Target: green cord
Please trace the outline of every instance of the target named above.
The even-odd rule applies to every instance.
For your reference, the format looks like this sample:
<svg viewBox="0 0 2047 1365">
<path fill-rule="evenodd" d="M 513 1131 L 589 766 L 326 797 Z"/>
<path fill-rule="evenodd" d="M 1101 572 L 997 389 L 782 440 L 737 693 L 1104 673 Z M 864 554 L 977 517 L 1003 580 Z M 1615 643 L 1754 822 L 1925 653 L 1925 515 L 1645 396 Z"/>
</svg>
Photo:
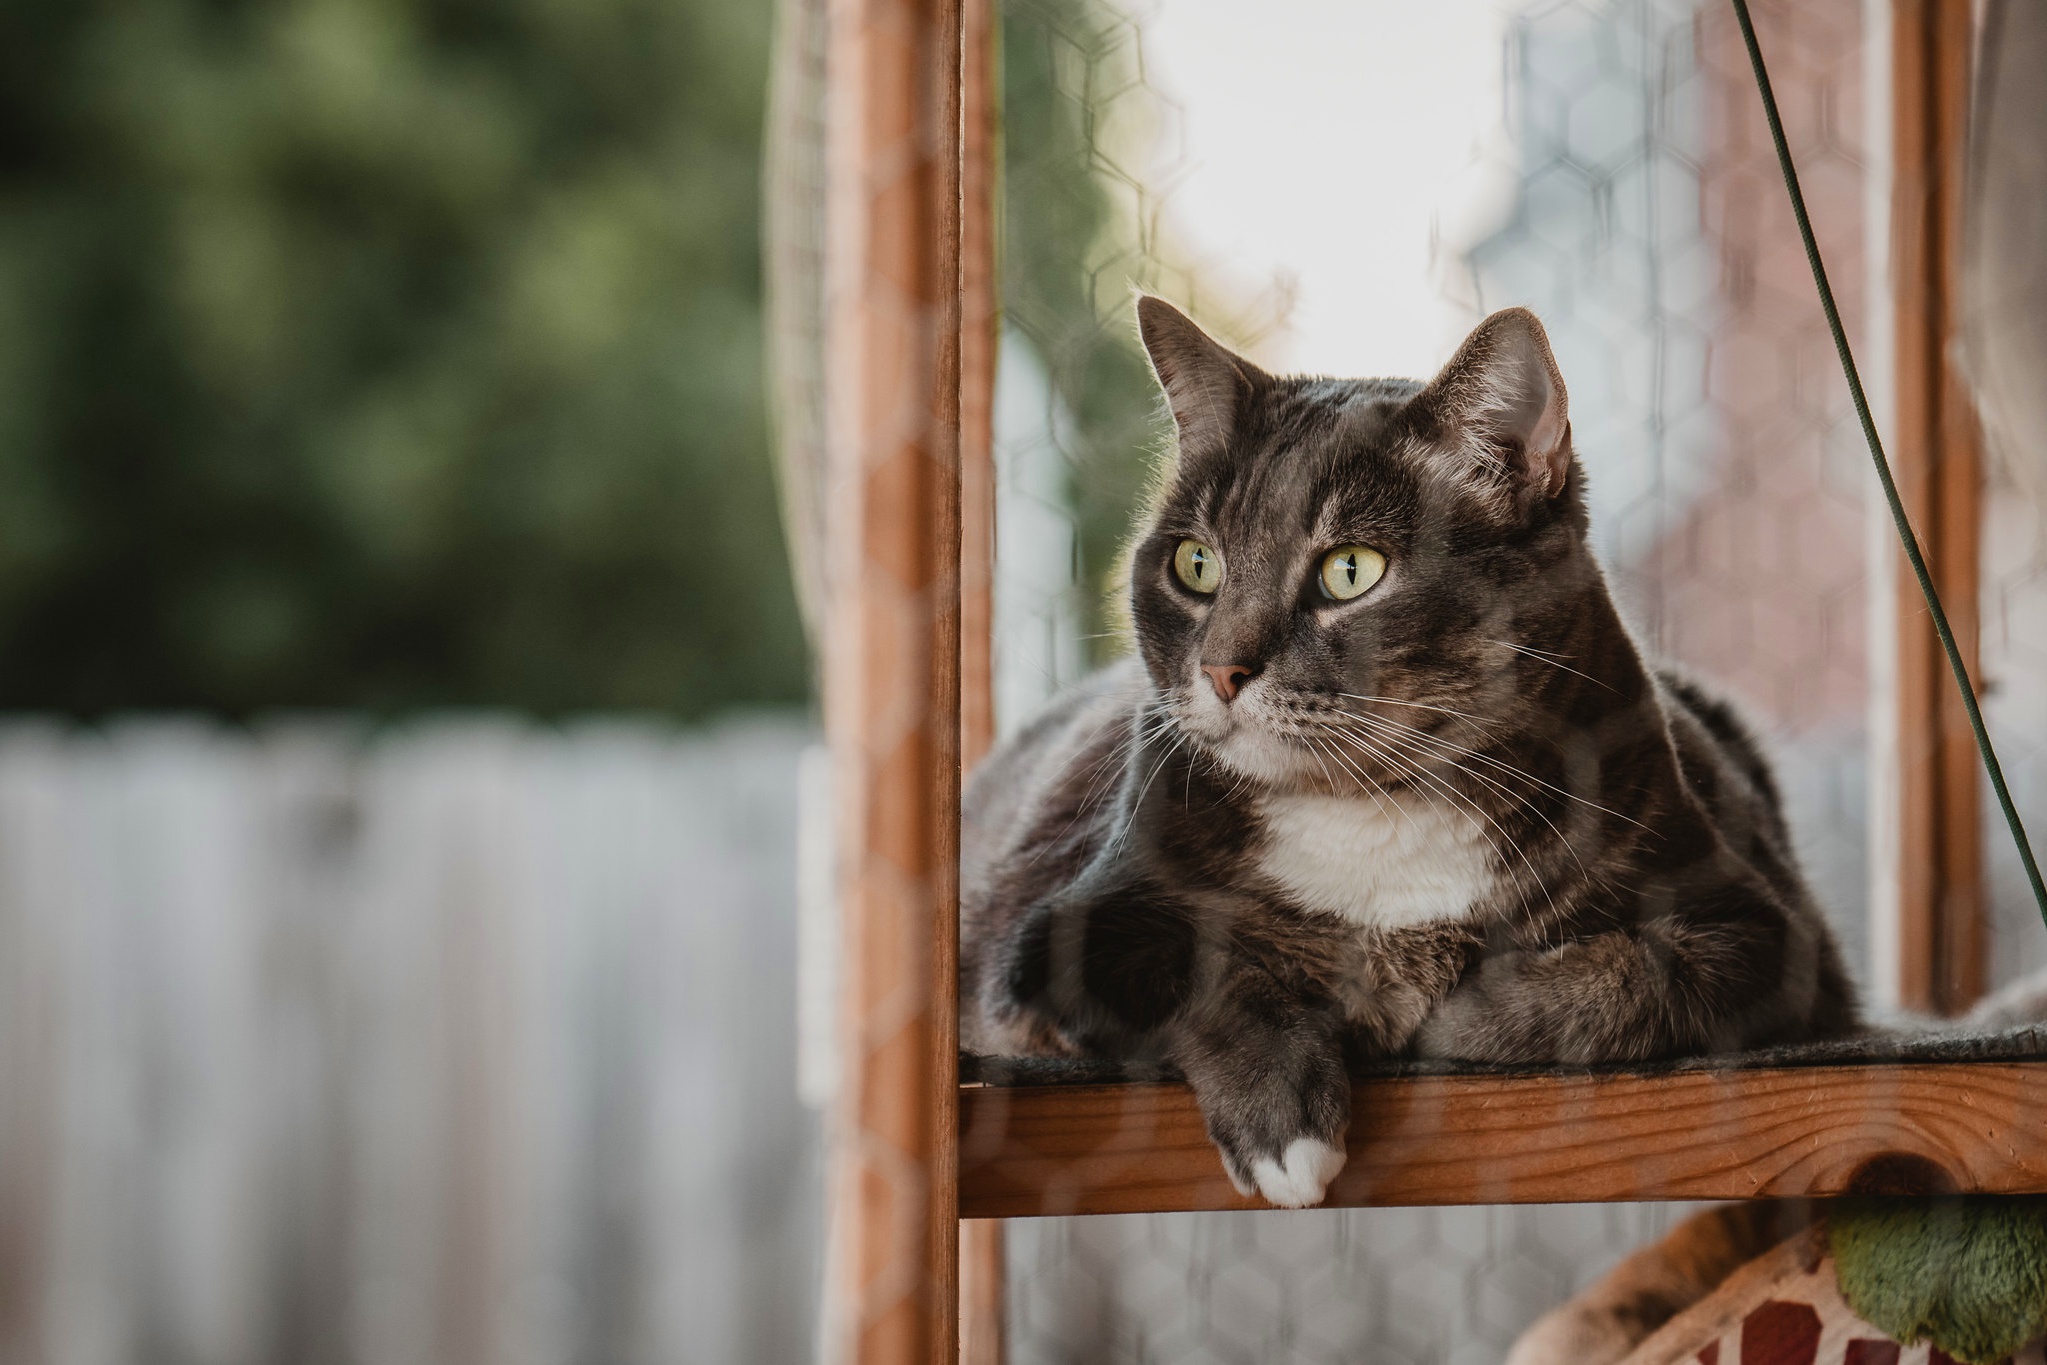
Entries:
<svg viewBox="0 0 2047 1365">
<path fill-rule="evenodd" d="M 2047 923 L 2047 890 L 1984 723 L 1972 683 L 1902 502 L 1875 426 L 1813 232 L 1746 0 L 1732 0 L 1760 93 L 1768 125 L 1804 247 L 1860 423 L 1900 539 L 1930 613 L 1933 624 L 1945 652 L 1968 717 L 1979 753 L 2023 864 L 2043 923 Z"/>
</svg>

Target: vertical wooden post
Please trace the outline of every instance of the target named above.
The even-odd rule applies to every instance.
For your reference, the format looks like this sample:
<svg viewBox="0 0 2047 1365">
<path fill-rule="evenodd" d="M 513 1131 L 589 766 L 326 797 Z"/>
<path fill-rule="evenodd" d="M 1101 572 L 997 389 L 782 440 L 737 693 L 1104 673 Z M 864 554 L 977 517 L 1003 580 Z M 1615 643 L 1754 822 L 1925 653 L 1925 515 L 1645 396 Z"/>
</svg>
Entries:
<svg viewBox="0 0 2047 1365">
<path fill-rule="evenodd" d="M 1000 1218 L 962 1220 L 960 1248 L 960 1334 L 959 1365 L 1001 1365 L 1006 1354 L 1005 1224 Z"/>
<path fill-rule="evenodd" d="M 995 474 L 993 444 L 993 402 L 1000 327 L 996 259 L 997 104 L 994 0 L 963 0 L 961 23 L 960 390 L 960 741 L 963 767 L 970 769 L 992 746 L 995 734 L 993 687 L 993 580 L 995 545 Z M 1005 1345 L 1003 1224 L 997 1220 L 969 1220 L 960 1226 L 959 1268 L 960 1365 L 1001 1365 Z"/>
<path fill-rule="evenodd" d="M 1960 327 L 1962 214 L 1972 39 L 1971 0 L 1894 0 L 1892 11 L 1893 286 L 1896 350 L 1894 463 L 1897 480 L 1971 674 L 1977 669 L 1981 445 L 1971 395 L 1955 366 Z M 1978 761 L 1964 711 L 1913 576 L 1899 556 L 1893 590 L 1898 618 L 1899 922 L 1899 1004 L 1951 1015 L 1983 992 L 1985 941 Z"/>
<path fill-rule="evenodd" d="M 825 271 L 829 611 L 825 697 L 839 807 L 837 849 L 843 934 L 843 1079 L 832 1122 L 824 1357 L 848 1365 L 952 1365 L 956 1354 L 957 1180 L 956 990 L 959 744 L 959 0 L 832 0 L 827 63 L 827 213 Z"/>
<path fill-rule="evenodd" d="M 960 547 L 961 740 L 963 765 L 970 770 L 992 745 L 995 734 L 993 687 L 993 581 L 996 502 L 993 444 L 993 407 L 1000 320 L 996 264 L 997 125 L 994 0 L 961 0 L 960 425 L 961 542 Z"/>
</svg>

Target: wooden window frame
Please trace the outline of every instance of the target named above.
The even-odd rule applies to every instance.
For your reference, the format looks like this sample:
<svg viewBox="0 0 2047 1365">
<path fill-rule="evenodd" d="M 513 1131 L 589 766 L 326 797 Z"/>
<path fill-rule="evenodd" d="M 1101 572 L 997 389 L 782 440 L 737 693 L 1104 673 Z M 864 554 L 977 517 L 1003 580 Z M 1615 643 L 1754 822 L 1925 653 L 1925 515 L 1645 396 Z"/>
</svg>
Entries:
<svg viewBox="0 0 2047 1365">
<path fill-rule="evenodd" d="M 1980 678 L 1978 605 L 1982 478 L 1981 437 L 1970 389 L 1961 373 L 1962 223 L 1974 21 L 1972 0 L 1891 0 L 1891 301 L 1895 351 L 1892 453 L 1897 482 L 1971 676 Z M 1971 728 L 1913 574 L 1899 552 L 1890 554 L 1895 624 L 1895 779 L 1887 796 L 1895 806 L 1896 980 L 1890 984 L 1900 1006 L 1949 1016 L 1965 1010 L 1984 990 L 1988 938 L 1981 828 L 1981 773 Z"/>
<path fill-rule="evenodd" d="M 838 781 L 847 1065 L 834 1125 L 826 1344 L 834 1360 L 990 1364 L 1001 1357 L 1001 1233 L 993 1218 L 1263 1207 L 1231 1190 L 1185 1085 L 959 1086 L 955 1077 L 959 772 L 992 741 L 993 381 L 997 337 L 993 0 L 834 0 L 828 61 L 827 374 L 835 592 L 826 670 L 826 710 Z M 1981 1193 L 2047 1192 L 2047 1068 L 2020 1062 L 1907 1062 L 1635 1075 L 1413 1076 L 1356 1083 L 1348 1165 L 1331 1190 L 1331 1206 L 1816 1197 L 1885 1189 Z M 1966 391 L 1951 371 L 1971 32 L 1970 0 L 1892 0 L 1893 290 L 1897 344 L 1895 465 L 1960 635 L 1974 660 L 1979 449 Z M 1907 1004 L 1953 1012 L 1981 989 L 1984 935 L 1975 761 L 1908 577 L 1897 579 L 1899 995 Z"/>
</svg>

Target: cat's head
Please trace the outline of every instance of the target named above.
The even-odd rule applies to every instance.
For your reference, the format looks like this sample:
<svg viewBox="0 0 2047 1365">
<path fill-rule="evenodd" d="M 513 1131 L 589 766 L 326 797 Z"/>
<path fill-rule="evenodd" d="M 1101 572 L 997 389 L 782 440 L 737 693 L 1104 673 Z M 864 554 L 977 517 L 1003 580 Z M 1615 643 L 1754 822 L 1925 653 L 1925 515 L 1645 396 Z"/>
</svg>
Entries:
<svg viewBox="0 0 2047 1365">
<path fill-rule="evenodd" d="M 1488 316 L 1431 381 L 1272 376 L 1227 350 L 1159 298 L 1138 301 L 1140 331 L 1177 426 L 1177 457 L 1130 561 L 1132 617 L 1139 649 L 1161 701 L 1183 735 L 1238 774 L 1270 785 L 1309 785 L 1351 767 L 1384 780 L 1432 749 L 1397 731 L 1403 725 L 1469 744 L 1477 726 L 1514 721 L 1516 649 L 1545 650 L 1604 586 L 1586 548 L 1583 477 L 1572 451 L 1565 389 L 1540 321 L 1523 308 Z"/>
</svg>

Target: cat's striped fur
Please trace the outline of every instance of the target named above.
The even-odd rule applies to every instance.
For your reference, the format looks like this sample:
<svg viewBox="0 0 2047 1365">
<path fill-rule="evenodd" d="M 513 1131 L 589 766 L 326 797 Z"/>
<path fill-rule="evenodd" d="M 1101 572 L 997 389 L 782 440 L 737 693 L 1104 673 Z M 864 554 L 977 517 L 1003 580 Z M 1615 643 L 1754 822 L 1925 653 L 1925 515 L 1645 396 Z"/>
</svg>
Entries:
<svg viewBox="0 0 2047 1365">
<path fill-rule="evenodd" d="M 1280 1204 L 1317 1203 L 1340 1162 L 1349 1110 L 1345 1060 L 1410 1053 L 1508 1063 L 1620 1061 L 1815 1038 L 1854 1027 L 1856 1007 L 1834 943 L 1797 868 L 1770 770 L 1735 714 L 1695 684 L 1648 666 L 1621 621 L 1588 545 L 1583 472 L 1571 449 L 1565 391 L 1539 322 L 1521 309 L 1487 318 L 1432 382 L 1272 377 L 1229 352 L 1160 300 L 1140 301 L 1140 328 L 1176 419 L 1178 457 L 1129 561 L 1136 656 L 1079 685 L 980 769 L 965 803 L 961 1037 L 977 1051 L 1140 1054 L 1176 1063 L 1194 1086 L 1232 1179 Z M 1338 603 L 1316 589 L 1321 556 L 1354 543 L 1385 554 L 1385 576 L 1359 598 Z M 1219 591 L 1194 593 L 1174 575 L 1175 548 L 1190 538 L 1213 548 L 1225 566 Z"/>
</svg>

